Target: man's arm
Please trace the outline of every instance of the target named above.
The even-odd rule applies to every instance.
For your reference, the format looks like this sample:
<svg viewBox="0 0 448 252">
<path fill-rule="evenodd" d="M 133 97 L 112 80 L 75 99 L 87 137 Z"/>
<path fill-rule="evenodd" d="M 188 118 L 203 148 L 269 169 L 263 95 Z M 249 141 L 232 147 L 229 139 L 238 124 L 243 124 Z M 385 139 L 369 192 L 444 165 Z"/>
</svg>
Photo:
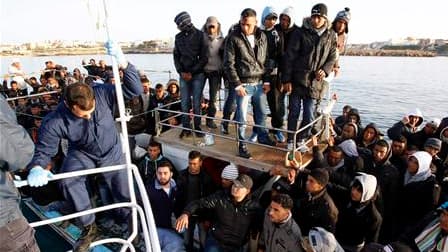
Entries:
<svg viewBox="0 0 448 252">
<path fill-rule="evenodd" d="M 177 37 L 175 41 L 175 46 L 173 52 L 173 57 L 176 70 L 179 74 L 185 71 L 183 69 L 182 67 L 182 63 L 181 65 L 180 60 L 181 55 L 178 46 Z"/>
<path fill-rule="evenodd" d="M 8 161 L 9 171 L 15 171 L 24 167 L 29 163 L 34 152 L 34 144 L 26 130 L 22 126 L 17 123 L 16 116 L 13 110 L 9 106 L 4 97 L 0 94 L 0 160 Z"/>
<path fill-rule="evenodd" d="M 332 39 L 330 41 L 330 48 L 329 53 L 323 66 L 322 65 L 322 70 L 325 71 L 326 76 L 328 76 L 333 70 L 333 68 L 337 61 L 338 56 L 337 49 L 337 44 L 336 35 L 334 35 Z"/>
<path fill-rule="evenodd" d="M 241 82 L 238 75 L 235 64 L 235 53 L 236 55 L 235 48 L 235 43 L 234 39 L 231 34 L 230 34 L 228 38 L 226 39 L 224 55 L 224 60 L 223 64 L 224 70 L 228 78 L 229 83 L 235 87 L 241 85 Z"/>
<path fill-rule="evenodd" d="M 208 61 L 208 49 L 204 42 L 204 33 L 201 31 L 199 31 L 199 34 L 197 40 L 199 41 L 200 49 L 199 61 L 198 62 L 194 67 L 193 65 L 192 73 L 198 73 L 203 72 L 203 70 Z"/>
</svg>

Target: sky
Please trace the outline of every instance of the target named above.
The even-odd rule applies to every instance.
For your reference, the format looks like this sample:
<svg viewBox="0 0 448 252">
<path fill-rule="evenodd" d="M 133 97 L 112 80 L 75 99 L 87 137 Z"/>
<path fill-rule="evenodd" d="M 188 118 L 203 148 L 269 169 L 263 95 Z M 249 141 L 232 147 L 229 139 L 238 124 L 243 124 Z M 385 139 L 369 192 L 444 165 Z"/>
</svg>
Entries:
<svg viewBox="0 0 448 252">
<path fill-rule="evenodd" d="M 301 25 L 303 17 L 309 16 L 312 6 L 319 2 L 315 0 L 218 0 L 209 0 L 205 1 L 195 0 L 166 0 L 162 1 L 136 0 L 106 0 L 109 12 L 109 29 L 112 40 L 119 41 L 134 41 L 138 40 L 163 39 L 173 37 L 178 31 L 172 19 L 181 11 L 189 12 L 196 27 L 201 28 L 208 16 L 216 16 L 223 27 L 223 31 L 227 31 L 230 25 L 238 21 L 239 15 L 244 8 L 249 7 L 255 9 L 260 17 L 264 6 L 272 6 L 280 13 L 286 6 L 294 6 L 296 23 Z M 104 29 L 96 30 L 97 20 L 104 20 L 103 9 L 98 10 L 104 1 L 91 0 L 0 0 L 0 23 L 1 29 L 0 44 L 32 42 L 48 40 L 72 40 L 103 41 L 107 38 Z M 437 38 L 448 39 L 448 16 L 446 12 L 448 5 L 446 0 L 411 1 L 405 0 L 372 0 L 368 1 L 358 0 L 329 0 L 322 2 L 328 5 L 328 16 L 331 22 L 338 12 L 346 7 L 350 8 L 352 16 L 349 26 L 349 32 L 348 43 L 368 43 L 408 37 L 423 38 Z M 99 19 L 97 13 L 101 13 Z"/>
</svg>

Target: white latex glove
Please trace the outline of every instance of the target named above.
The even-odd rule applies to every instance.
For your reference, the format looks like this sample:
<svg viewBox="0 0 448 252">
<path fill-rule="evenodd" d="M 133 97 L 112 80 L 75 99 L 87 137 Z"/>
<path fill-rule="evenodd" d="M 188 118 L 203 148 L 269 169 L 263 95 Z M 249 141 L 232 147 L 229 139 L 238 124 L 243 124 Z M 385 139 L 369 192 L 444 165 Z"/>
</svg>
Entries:
<svg viewBox="0 0 448 252">
<path fill-rule="evenodd" d="M 30 172 L 27 178 L 28 182 L 29 185 L 33 187 L 39 187 L 47 184 L 48 183 L 48 179 L 53 177 L 53 174 L 49 171 L 45 169 L 44 169 L 40 166 L 34 166 L 30 171 Z"/>
<path fill-rule="evenodd" d="M 127 67 L 127 63 L 128 63 L 123 53 L 121 48 L 118 44 L 110 40 L 105 43 L 105 46 L 107 54 L 112 56 L 115 57 L 116 60 L 118 64 L 125 68 Z"/>
</svg>

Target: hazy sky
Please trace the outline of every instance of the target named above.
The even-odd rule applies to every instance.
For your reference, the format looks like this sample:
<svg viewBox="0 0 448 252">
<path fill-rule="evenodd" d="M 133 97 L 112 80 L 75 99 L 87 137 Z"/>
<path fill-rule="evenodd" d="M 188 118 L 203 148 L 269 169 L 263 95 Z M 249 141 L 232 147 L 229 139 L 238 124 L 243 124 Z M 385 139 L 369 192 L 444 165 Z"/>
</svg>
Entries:
<svg viewBox="0 0 448 252">
<path fill-rule="evenodd" d="M 123 41 L 144 40 L 173 37 L 177 32 L 173 19 L 176 14 L 184 10 L 190 13 L 196 27 L 202 27 L 207 17 L 212 15 L 218 17 L 225 32 L 231 24 L 238 21 L 241 10 L 247 7 L 254 8 L 260 16 L 264 6 L 271 5 L 280 13 L 286 6 L 294 6 L 296 23 L 301 24 L 302 18 L 309 15 L 312 6 L 319 2 L 314 0 L 253 0 L 249 1 L 237 0 L 204 1 L 194 0 L 166 0 L 162 1 L 136 0 L 108 0 L 111 21 L 110 26 L 114 40 Z M 330 22 L 335 17 L 336 13 L 346 7 L 351 7 L 352 19 L 349 25 L 349 43 L 366 43 L 410 36 L 420 38 L 441 38 L 448 39 L 448 17 L 446 13 L 448 2 L 444 0 L 410 1 L 406 0 L 353 0 L 341 1 L 332 0 L 324 2 L 328 5 Z M 91 0 L 0 0 L 0 24 L 1 28 L 0 43 L 40 41 L 45 40 L 105 40 L 105 33 L 95 30 L 97 7 L 103 1 Z"/>
</svg>

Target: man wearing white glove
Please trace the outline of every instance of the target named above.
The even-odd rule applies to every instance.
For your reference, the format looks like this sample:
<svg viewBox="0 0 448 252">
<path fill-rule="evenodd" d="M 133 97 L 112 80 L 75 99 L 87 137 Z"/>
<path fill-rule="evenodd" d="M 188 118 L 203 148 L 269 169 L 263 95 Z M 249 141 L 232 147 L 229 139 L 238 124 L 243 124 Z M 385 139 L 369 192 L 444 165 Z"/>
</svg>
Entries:
<svg viewBox="0 0 448 252">
<path fill-rule="evenodd" d="M 46 184 L 51 174 L 42 168 L 47 166 L 53 156 L 57 153 L 60 140 L 64 138 L 68 140 L 68 150 L 60 171 L 69 172 L 93 168 L 124 164 L 125 161 L 121 146 L 119 135 L 115 126 L 113 114 L 117 105 L 117 99 L 114 85 L 97 85 L 93 87 L 82 83 L 76 83 L 66 87 L 63 102 L 59 103 L 57 109 L 46 117 L 41 126 L 35 152 L 29 167 L 33 167 L 27 180 L 31 186 L 41 186 Z M 127 62 L 120 47 L 109 41 L 106 45 L 107 54 L 114 56 L 124 73 L 122 86 L 125 99 L 142 94 L 142 87 L 137 70 L 133 65 Z M 71 201 L 76 212 L 92 209 L 89 195 L 85 185 L 86 176 L 62 179 L 58 184 L 66 200 Z M 102 174 L 112 196 L 114 202 L 128 202 L 130 198 L 126 169 Z M 74 251 L 87 251 L 91 242 L 97 237 L 97 229 L 94 215 L 90 214 L 78 218 L 84 227 L 81 236 L 75 245 Z M 130 210 L 124 208 L 116 209 L 116 215 L 121 222 L 126 223 Z"/>
</svg>

